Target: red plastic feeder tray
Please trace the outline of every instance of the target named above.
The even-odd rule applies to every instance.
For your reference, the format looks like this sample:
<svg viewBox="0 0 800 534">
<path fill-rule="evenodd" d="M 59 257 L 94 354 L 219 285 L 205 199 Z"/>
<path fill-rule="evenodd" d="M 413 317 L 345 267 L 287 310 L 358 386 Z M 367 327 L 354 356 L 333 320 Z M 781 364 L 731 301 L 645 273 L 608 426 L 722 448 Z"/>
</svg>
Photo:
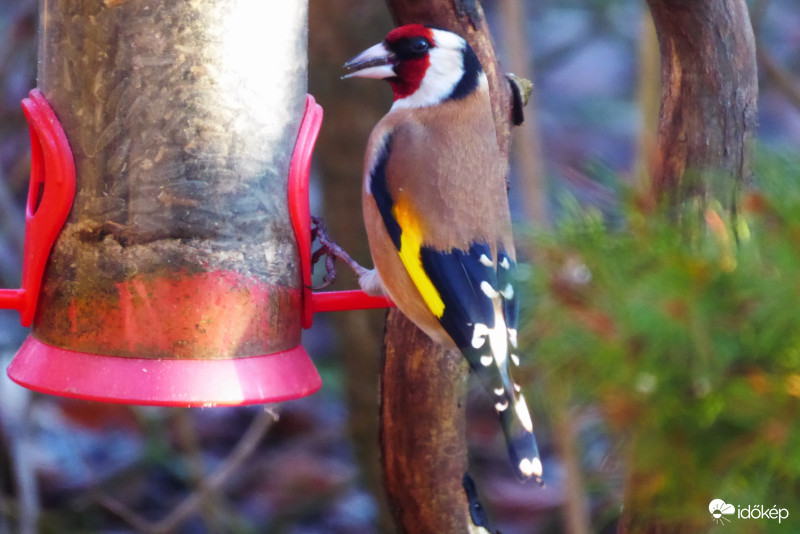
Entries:
<svg viewBox="0 0 800 534">
<path fill-rule="evenodd" d="M 314 312 L 391 306 L 386 298 L 369 297 L 361 291 L 315 293 L 310 290 L 311 268 L 311 235 L 308 202 L 308 182 L 310 159 L 322 120 L 322 110 L 309 95 L 289 170 L 289 210 L 299 252 L 302 288 L 272 287 L 254 278 L 232 270 L 168 270 L 153 274 L 138 273 L 114 284 L 113 290 L 79 298 L 70 295 L 66 304 L 59 283 L 48 284 L 46 269 L 52 248 L 70 212 L 75 192 L 75 166 L 65 133 L 40 90 L 33 90 L 22 105 L 31 130 L 32 168 L 26 216 L 25 254 L 21 289 L 0 290 L 0 307 L 18 309 L 24 326 L 36 325 L 7 370 L 16 383 L 40 392 L 88 400 L 145 405 L 184 406 L 239 405 L 282 401 L 309 395 L 321 387 L 320 377 L 299 340 L 301 327 L 309 327 Z"/>
</svg>

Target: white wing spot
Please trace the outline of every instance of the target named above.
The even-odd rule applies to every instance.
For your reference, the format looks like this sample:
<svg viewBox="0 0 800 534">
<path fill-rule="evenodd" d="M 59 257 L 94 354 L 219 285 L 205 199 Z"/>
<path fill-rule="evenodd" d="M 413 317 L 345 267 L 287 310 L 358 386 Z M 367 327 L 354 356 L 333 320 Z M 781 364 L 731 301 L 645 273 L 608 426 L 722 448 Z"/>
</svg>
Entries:
<svg viewBox="0 0 800 534">
<path fill-rule="evenodd" d="M 495 404 L 495 408 L 498 412 L 502 412 L 506 410 L 507 409 L 509 405 L 508 401 L 502 401 L 504 402 L 499 402 Z"/>
<path fill-rule="evenodd" d="M 489 333 L 489 330 L 486 324 L 480 323 L 476 323 L 473 330 L 473 336 L 471 341 L 472 347 L 476 349 L 480 348 L 484 345 L 486 341 L 486 337 Z"/>
<path fill-rule="evenodd" d="M 533 432 L 533 424 L 523 395 L 521 393 L 515 405 L 515 411 L 518 418 L 525 429 L 530 432 Z"/>
<path fill-rule="evenodd" d="M 510 267 L 510 263 L 507 257 L 504 257 L 502 261 L 501 261 L 499 265 L 503 268 L 505 269 L 509 269 Z"/>
<path fill-rule="evenodd" d="M 510 283 L 505 286 L 505 287 L 500 293 L 506 300 L 510 300 L 513 299 L 514 295 L 514 291 L 513 287 Z"/>
<path fill-rule="evenodd" d="M 521 365 L 520 364 L 520 360 L 517 354 L 511 354 L 511 359 L 513 363 L 517 366 Z"/>
<path fill-rule="evenodd" d="M 496 298 L 499 294 L 491 285 L 488 281 L 481 281 L 480 287 L 484 294 L 491 299 Z"/>
<path fill-rule="evenodd" d="M 490 366 L 492 364 L 493 360 L 492 356 L 486 355 L 485 356 L 481 356 L 480 361 L 483 366 L 486 367 Z"/>
<path fill-rule="evenodd" d="M 481 264 L 487 267 L 493 267 L 493 263 L 491 259 L 485 254 L 481 254 L 479 260 Z"/>
<path fill-rule="evenodd" d="M 496 388 L 492 391 L 498 396 L 502 396 L 504 393 L 504 389 L 501 387 L 497 388 Z"/>
</svg>

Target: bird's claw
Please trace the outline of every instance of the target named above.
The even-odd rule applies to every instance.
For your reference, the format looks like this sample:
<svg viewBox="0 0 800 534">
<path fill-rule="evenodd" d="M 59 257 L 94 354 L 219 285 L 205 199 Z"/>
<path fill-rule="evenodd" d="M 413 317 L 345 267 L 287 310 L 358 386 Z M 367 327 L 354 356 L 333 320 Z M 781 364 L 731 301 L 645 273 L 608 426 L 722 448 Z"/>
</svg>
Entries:
<svg viewBox="0 0 800 534">
<path fill-rule="evenodd" d="M 321 284 L 311 288 L 316 290 L 325 288 L 331 285 L 336 279 L 335 260 L 340 259 L 349 265 L 359 276 L 367 270 L 353 260 L 330 236 L 324 223 L 320 217 L 311 216 L 312 225 L 311 232 L 312 241 L 316 239 L 321 246 L 313 253 L 311 258 L 312 268 L 323 256 L 325 259 L 325 272 Z"/>
</svg>

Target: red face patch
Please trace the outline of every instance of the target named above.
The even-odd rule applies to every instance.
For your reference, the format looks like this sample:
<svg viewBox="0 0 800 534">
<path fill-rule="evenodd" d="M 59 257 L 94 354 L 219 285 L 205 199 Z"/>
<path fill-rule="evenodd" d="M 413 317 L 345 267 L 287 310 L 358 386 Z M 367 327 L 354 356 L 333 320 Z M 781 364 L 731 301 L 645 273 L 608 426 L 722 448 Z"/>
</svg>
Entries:
<svg viewBox="0 0 800 534">
<path fill-rule="evenodd" d="M 395 71 L 398 77 L 388 79 L 394 93 L 394 100 L 405 98 L 415 93 L 419 88 L 430 65 L 430 57 L 426 54 L 420 57 L 403 58 L 395 64 Z M 434 47 L 433 32 L 428 28 L 420 24 L 410 24 L 396 28 L 389 33 L 384 41 L 390 49 L 394 45 L 399 45 L 402 41 L 421 37 L 425 39 Z"/>
<path fill-rule="evenodd" d="M 397 77 L 388 79 L 394 94 L 394 100 L 398 100 L 410 96 L 418 90 L 423 80 L 430 63 L 429 55 L 425 55 L 424 57 L 416 59 L 403 61 L 396 66 Z"/>
<path fill-rule="evenodd" d="M 420 24 L 409 24 L 407 25 L 401 26 L 393 30 L 387 34 L 386 41 L 389 43 L 395 42 L 405 38 L 418 37 L 423 37 L 429 40 L 434 46 L 435 44 L 433 38 L 433 32 L 428 28 Z"/>
</svg>

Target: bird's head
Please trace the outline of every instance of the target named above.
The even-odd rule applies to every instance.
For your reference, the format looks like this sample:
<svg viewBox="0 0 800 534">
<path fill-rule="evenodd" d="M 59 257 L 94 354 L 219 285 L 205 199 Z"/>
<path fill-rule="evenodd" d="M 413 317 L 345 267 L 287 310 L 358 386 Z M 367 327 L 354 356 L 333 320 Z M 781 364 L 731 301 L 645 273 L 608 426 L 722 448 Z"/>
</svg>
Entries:
<svg viewBox="0 0 800 534">
<path fill-rule="evenodd" d="M 393 109 L 431 106 L 449 99 L 459 99 L 471 94 L 481 83 L 486 84 L 486 79 L 476 54 L 463 38 L 452 32 L 417 24 L 410 24 L 393 29 L 383 41 L 371 47 L 347 62 L 344 67 L 348 71 L 344 78 L 357 77 L 385 79 L 390 83 L 394 93 Z"/>
</svg>

